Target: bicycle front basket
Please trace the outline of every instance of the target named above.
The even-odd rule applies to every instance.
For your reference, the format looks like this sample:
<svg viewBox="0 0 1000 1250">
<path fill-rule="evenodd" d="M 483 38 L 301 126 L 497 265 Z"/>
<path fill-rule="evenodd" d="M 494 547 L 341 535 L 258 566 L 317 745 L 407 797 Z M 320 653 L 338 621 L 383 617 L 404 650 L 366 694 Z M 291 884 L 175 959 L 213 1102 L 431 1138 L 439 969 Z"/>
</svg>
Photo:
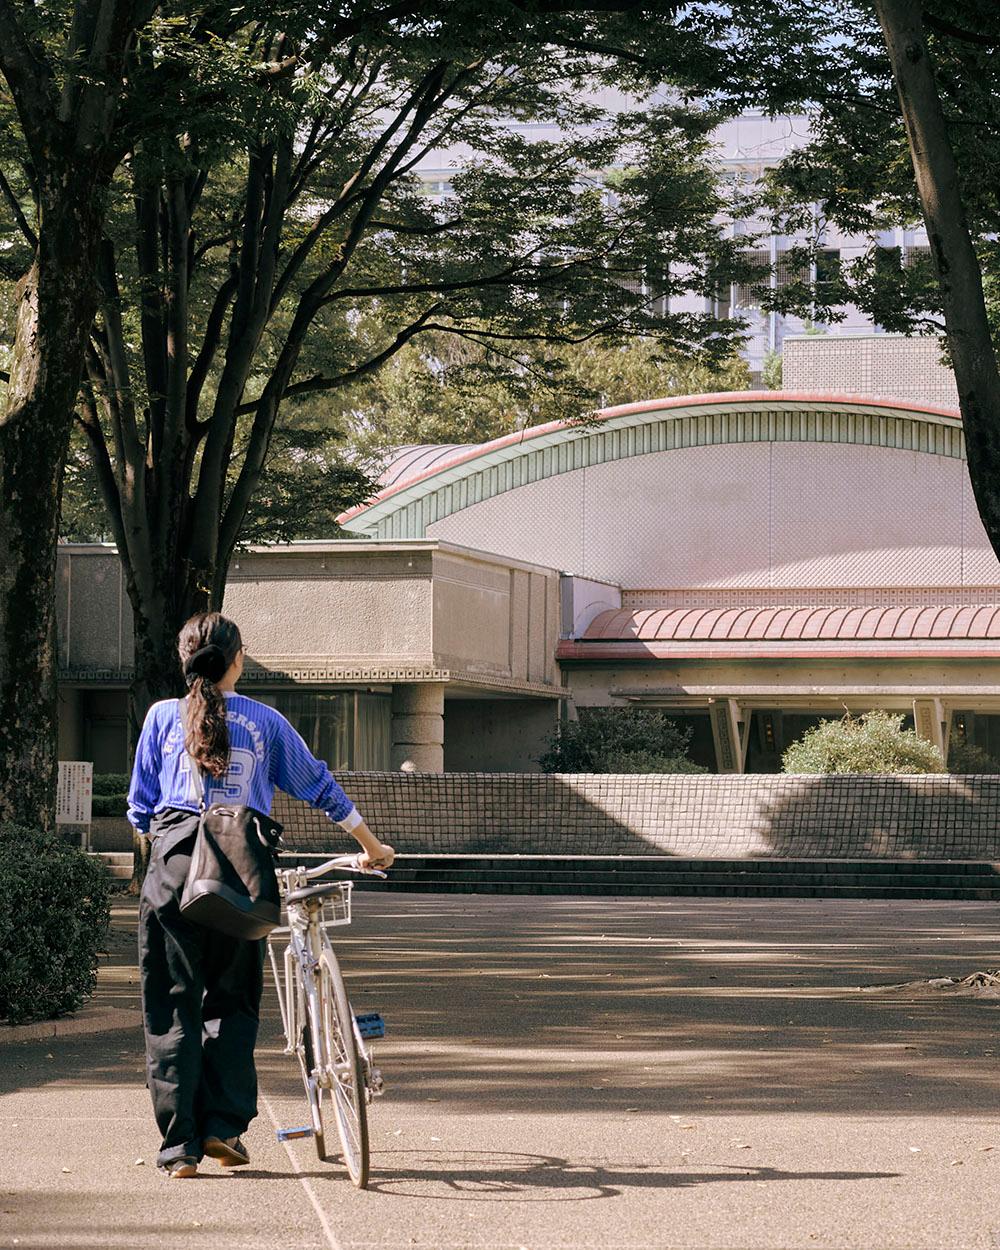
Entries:
<svg viewBox="0 0 1000 1250">
<path fill-rule="evenodd" d="M 338 890 L 324 897 L 320 919 L 322 927 L 340 925 L 349 925 L 351 921 L 351 902 L 352 882 L 341 882 Z"/>
</svg>

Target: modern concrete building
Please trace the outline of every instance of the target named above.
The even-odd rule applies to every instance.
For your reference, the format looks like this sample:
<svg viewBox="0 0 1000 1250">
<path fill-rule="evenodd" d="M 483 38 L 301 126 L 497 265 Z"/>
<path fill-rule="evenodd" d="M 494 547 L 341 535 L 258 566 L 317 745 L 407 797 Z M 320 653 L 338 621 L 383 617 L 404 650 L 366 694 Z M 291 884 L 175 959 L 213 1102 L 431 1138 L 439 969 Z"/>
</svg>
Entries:
<svg viewBox="0 0 1000 1250">
<path fill-rule="evenodd" d="M 248 659 L 241 689 L 272 704 L 289 716 L 314 750 L 336 769 L 387 769 L 409 764 L 417 770 L 472 769 L 483 759 L 503 759 L 509 768 L 530 770 L 566 694 L 560 686 L 554 646 L 559 632 L 559 573 L 530 563 L 461 548 L 446 541 L 310 542 L 258 550 L 240 556 L 232 567 L 224 609 L 241 624 Z M 59 553 L 60 757 L 93 760 L 97 772 L 124 771 L 130 758 L 125 697 L 132 666 L 131 613 L 115 548 L 103 545 L 63 545 Z"/>
<path fill-rule="evenodd" d="M 389 465 L 381 493 L 341 519 L 355 539 L 256 550 L 237 559 L 224 608 L 242 624 L 250 660 L 243 685 L 289 714 L 313 746 L 337 768 L 530 772 L 557 718 L 605 704 L 661 706 L 692 725 L 694 758 L 721 772 L 776 770 L 783 748 L 819 717 L 879 706 L 901 710 L 944 749 L 953 729 L 1000 756 L 1000 567 L 983 530 L 969 486 L 960 418 L 952 407 L 883 397 L 800 391 L 697 396 L 612 407 L 586 423 L 545 425 L 478 446 L 403 448 Z M 124 693 L 132 660 L 128 608 L 113 548 L 66 546 L 60 552 L 60 648 L 64 756 L 94 759 L 99 770 L 124 768 L 127 758 Z"/>
</svg>

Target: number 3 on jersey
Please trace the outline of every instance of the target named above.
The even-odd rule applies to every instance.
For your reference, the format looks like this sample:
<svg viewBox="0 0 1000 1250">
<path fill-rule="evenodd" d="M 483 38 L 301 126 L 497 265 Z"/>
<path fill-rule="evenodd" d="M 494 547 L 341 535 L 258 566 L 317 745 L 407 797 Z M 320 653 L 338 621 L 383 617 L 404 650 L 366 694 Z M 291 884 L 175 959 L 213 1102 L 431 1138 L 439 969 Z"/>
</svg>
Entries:
<svg viewBox="0 0 1000 1250">
<path fill-rule="evenodd" d="M 206 786 L 206 801 L 210 803 L 223 801 L 237 805 L 249 806 L 250 789 L 257 764 L 257 760 L 253 751 L 241 748 L 232 748 L 230 752 L 230 764 L 225 777 L 220 780 L 211 779 Z M 185 751 L 180 760 L 181 771 L 189 775 L 186 788 L 190 799 L 195 805 L 199 802 L 191 773 L 191 763 L 190 758 Z"/>
</svg>

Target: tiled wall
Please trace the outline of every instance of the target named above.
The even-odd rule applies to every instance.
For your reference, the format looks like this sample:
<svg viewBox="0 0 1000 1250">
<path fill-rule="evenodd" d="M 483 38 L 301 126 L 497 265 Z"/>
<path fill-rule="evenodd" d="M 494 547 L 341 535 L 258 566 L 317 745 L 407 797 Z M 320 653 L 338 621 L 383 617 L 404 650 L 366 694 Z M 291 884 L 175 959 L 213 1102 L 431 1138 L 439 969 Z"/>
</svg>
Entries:
<svg viewBox="0 0 1000 1250">
<path fill-rule="evenodd" d="M 976 510 L 965 463 L 957 457 L 850 443 L 764 441 L 678 448 L 614 460 L 535 481 L 460 509 L 428 525 L 428 536 L 534 562 L 629 589 L 665 587 L 730 590 L 796 586 L 816 588 L 977 585 L 1000 582 L 1000 569 Z"/>
<path fill-rule="evenodd" d="M 958 397 L 953 373 L 941 360 L 941 348 L 936 337 L 913 338 L 895 335 L 831 335 L 785 336 L 783 343 L 783 389 L 791 391 L 835 391 L 839 393 L 898 398 L 920 403 L 958 407 Z"/>
<path fill-rule="evenodd" d="M 376 832 L 402 853 L 580 854 L 811 858 L 1000 859 L 1000 776 L 732 776 L 449 774 L 354 773 L 341 776 L 342 784 Z M 322 814 L 279 795 L 273 813 L 285 826 L 288 843 L 299 850 L 333 850 L 351 844 Z"/>
</svg>

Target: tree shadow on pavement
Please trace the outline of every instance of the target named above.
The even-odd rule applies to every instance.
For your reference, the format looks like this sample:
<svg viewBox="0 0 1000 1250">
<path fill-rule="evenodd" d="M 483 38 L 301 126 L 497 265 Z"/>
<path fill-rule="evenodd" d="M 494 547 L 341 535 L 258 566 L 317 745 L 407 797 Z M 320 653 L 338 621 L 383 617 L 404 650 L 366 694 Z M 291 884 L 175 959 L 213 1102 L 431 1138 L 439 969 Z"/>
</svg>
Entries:
<svg viewBox="0 0 1000 1250">
<path fill-rule="evenodd" d="M 375 1114 L 391 1118 L 393 1106 L 451 1115 L 588 1112 L 669 1116 L 829 1111 L 848 1114 L 997 1116 L 995 1039 L 1000 1002 L 965 998 L 859 993 L 859 986 L 901 983 L 943 974 L 959 977 L 998 962 L 994 904 L 814 900 L 505 898 L 365 895 L 355 905 L 355 925 L 333 935 L 356 1010 L 382 1010 L 389 1035 L 374 1048 L 390 1092 Z M 141 1030 L 0 1047 L 0 1091 L 55 1089 L 68 1099 L 88 1088 L 141 1092 L 144 1080 Z M 258 1062 L 264 1087 L 280 1096 L 303 1098 L 296 1066 L 281 1052 L 276 1001 L 266 985 Z"/>
<path fill-rule="evenodd" d="M 691 1169 L 689 1165 L 667 1170 L 660 1166 L 632 1164 L 620 1167 L 569 1160 L 561 1157 L 514 1152 L 472 1151 L 449 1152 L 389 1151 L 374 1155 L 371 1190 L 399 1197 L 469 1202 L 588 1201 L 617 1197 L 629 1189 L 679 1189 L 718 1183 L 756 1183 L 768 1181 L 859 1181 L 896 1178 L 900 1173 L 839 1171 L 793 1172 L 773 1168 L 732 1164 L 709 1165 L 720 1170 Z"/>
<path fill-rule="evenodd" d="M 775 779 L 773 799 L 761 794 L 754 819 L 768 848 L 767 854 L 776 858 L 907 860 L 995 860 L 998 856 L 997 800 L 1000 793 L 1000 778 L 993 776 L 925 775 L 813 775 L 781 776 Z"/>
</svg>

